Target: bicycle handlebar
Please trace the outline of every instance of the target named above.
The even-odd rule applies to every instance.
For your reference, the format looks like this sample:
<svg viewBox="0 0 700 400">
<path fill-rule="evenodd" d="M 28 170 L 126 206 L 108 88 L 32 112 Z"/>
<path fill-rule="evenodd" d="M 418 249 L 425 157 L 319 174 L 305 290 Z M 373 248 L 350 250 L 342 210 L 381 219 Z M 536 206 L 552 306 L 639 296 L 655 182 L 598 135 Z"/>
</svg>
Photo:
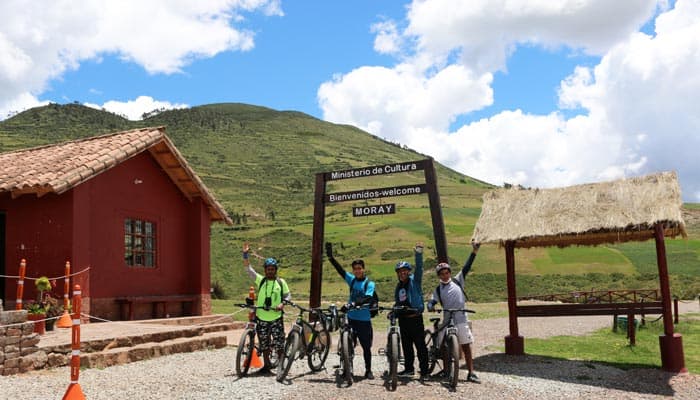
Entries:
<svg viewBox="0 0 700 400">
<path fill-rule="evenodd" d="M 445 308 L 441 309 L 434 309 L 433 312 L 437 313 L 444 312 L 448 312 L 452 313 L 459 312 L 476 313 L 476 311 L 469 309 L 448 309 Z"/>
</svg>

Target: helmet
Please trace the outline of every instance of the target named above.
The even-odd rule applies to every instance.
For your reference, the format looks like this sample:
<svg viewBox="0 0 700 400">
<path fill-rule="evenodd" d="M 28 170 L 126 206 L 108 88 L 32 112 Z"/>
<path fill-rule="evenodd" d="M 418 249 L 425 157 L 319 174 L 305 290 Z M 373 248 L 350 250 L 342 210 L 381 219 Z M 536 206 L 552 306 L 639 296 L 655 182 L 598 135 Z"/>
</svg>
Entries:
<svg viewBox="0 0 700 400">
<path fill-rule="evenodd" d="M 408 269 L 409 271 L 411 270 L 411 266 L 408 262 L 404 261 L 400 261 L 396 264 L 395 269 L 395 271 L 397 271 L 404 268 Z"/>
<path fill-rule="evenodd" d="M 276 259 L 271 257 L 264 260 L 264 267 L 273 266 L 276 268 L 278 268 L 278 263 Z"/>
<path fill-rule="evenodd" d="M 437 264 L 437 266 L 435 268 L 436 273 L 438 274 L 442 271 L 440 270 L 446 269 L 450 271 L 451 273 L 451 268 L 449 264 L 444 262 Z"/>
</svg>

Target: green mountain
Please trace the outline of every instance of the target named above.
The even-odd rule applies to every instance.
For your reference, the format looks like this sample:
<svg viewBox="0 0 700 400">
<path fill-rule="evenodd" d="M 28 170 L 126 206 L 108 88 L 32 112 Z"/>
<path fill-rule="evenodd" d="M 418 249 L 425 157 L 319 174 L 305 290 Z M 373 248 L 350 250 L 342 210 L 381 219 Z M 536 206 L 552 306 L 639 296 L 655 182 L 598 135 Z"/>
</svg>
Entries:
<svg viewBox="0 0 700 400">
<path fill-rule="evenodd" d="M 282 111 L 242 104 L 215 104 L 157 113 L 139 121 L 131 121 L 114 114 L 74 104 L 51 105 L 25 111 L 0 123 L 0 152 L 94 135 L 147 126 L 165 126 L 168 135 L 236 222 L 232 227 L 216 224 L 212 228 L 212 280 L 217 290 L 230 297 L 239 298 L 244 296 L 250 283 L 241 266 L 240 249 L 247 240 L 260 256 L 279 258 L 282 266 L 280 273 L 290 284 L 297 298 L 306 298 L 309 288 L 311 242 L 315 173 L 423 159 L 428 157 L 399 144 L 383 140 L 351 126 L 328 123 L 299 112 Z M 382 199 L 383 203 L 396 203 L 397 214 L 377 217 L 352 217 L 351 206 L 380 203 L 376 201 L 329 205 L 326 210 L 325 240 L 335 243 L 336 258 L 347 267 L 354 258 L 364 258 L 372 278 L 377 281 L 382 299 L 390 299 L 395 280 L 393 265 L 400 259 L 410 260 L 415 242 L 426 242 L 426 269 L 435 265 L 431 219 L 426 195 Z M 653 242 L 591 248 L 522 250 L 518 252 L 518 294 L 542 294 L 575 290 L 656 287 L 655 276 L 650 265 L 655 259 Z M 460 266 L 470 252 L 469 241 L 481 208 L 481 196 L 492 186 L 435 163 L 451 263 Z M 505 298 L 505 263 L 502 249 L 484 245 L 469 277 L 472 300 L 491 301 Z M 697 268 L 700 243 L 693 234 L 690 240 L 669 242 L 668 253 L 674 288 L 684 298 L 700 292 L 700 273 Z M 424 182 L 420 172 L 328 182 L 328 192 L 385 187 Z M 323 298 L 336 300 L 344 297 L 347 289 L 331 266 L 324 262 L 323 281 Z M 426 292 L 438 281 L 429 270 L 426 274 Z M 697 215 L 700 210 L 690 207 Z"/>
</svg>

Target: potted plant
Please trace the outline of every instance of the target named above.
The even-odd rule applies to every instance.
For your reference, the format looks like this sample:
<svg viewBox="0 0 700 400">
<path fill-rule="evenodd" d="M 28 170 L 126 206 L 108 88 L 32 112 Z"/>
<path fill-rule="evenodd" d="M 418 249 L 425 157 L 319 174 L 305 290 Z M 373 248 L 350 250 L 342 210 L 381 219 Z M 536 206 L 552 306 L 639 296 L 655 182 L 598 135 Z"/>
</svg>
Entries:
<svg viewBox="0 0 700 400">
<path fill-rule="evenodd" d="M 45 301 L 44 293 L 51 290 L 51 282 L 47 277 L 43 276 L 34 281 L 37 291 L 37 300 L 33 302 L 29 302 L 26 307 L 28 314 L 28 320 L 34 321 L 34 332 L 41 334 L 44 334 L 46 329 L 46 319 L 48 310 L 51 308 L 51 305 Z"/>
<path fill-rule="evenodd" d="M 26 304 L 25 308 L 28 312 L 27 319 L 30 321 L 34 321 L 34 332 L 41 334 L 45 334 L 45 328 L 46 310 L 41 302 L 31 301 Z"/>
</svg>

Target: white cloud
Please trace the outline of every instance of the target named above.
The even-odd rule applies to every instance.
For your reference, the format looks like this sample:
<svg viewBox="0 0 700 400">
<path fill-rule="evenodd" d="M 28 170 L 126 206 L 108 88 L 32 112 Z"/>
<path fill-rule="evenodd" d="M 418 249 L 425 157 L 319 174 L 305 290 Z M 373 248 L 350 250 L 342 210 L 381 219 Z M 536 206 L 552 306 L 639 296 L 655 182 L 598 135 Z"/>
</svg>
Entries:
<svg viewBox="0 0 700 400">
<path fill-rule="evenodd" d="M 103 109 L 116 114 L 124 116 L 130 120 L 141 120 L 144 113 L 149 113 L 154 111 L 158 112 L 173 109 L 187 108 L 190 106 L 186 104 L 175 104 L 165 101 L 158 101 L 149 96 L 140 96 L 134 100 L 124 102 L 114 101 L 109 101 L 100 106 L 96 104 L 86 103 L 83 105 L 97 109 Z"/>
<path fill-rule="evenodd" d="M 360 67 L 323 84 L 318 91 L 319 101 L 326 119 L 336 122 L 354 124 L 390 140 L 398 141 L 427 154 L 465 174 L 498 184 L 505 182 L 541 187 L 549 187 L 604 180 L 665 170 L 678 170 L 686 201 L 700 201 L 700 158 L 696 154 L 700 144 L 700 118 L 696 109 L 700 101 L 700 0 L 680 0 L 668 11 L 666 1 L 518 1 L 514 0 L 457 2 L 446 0 L 415 0 L 409 9 L 406 29 L 401 40 L 417 43 L 411 54 L 405 53 L 394 68 Z M 495 71 L 504 69 L 507 57 L 517 46 L 522 44 L 581 51 L 602 56 L 596 67 L 578 66 L 561 84 L 558 94 L 561 110 L 578 109 L 583 114 L 568 119 L 557 109 L 546 115 L 525 114 L 519 110 L 504 111 L 487 118 L 450 130 L 449 124 L 461 115 L 492 104 L 491 76 Z M 639 32 L 639 28 L 659 9 L 654 37 Z"/>
<path fill-rule="evenodd" d="M 6 107 L 22 104 L 27 95 L 36 97 L 45 90 L 49 81 L 60 77 L 65 71 L 78 68 L 80 62 L 109 53 L 141 66 L 150 73 L 176 73 L 195 59 L 210 57 L 225 51 L 247 51 L 254 46 L 254 33 L 241 27 L 244 12 L 261 12 L 267 15 L 282 15 L 280 0 L 139 1 L 135 0 L 110 1 L 84 0 L 78 8 L 71 0 L 58 0 L 50 3 L 9 0 L 0 2 L 0 110 L 14 111 Z"/>
<path fill-rule="evenodd" d="M 401 48 L 401 37 L 394 22 L 392 21 L 385 21 L 372 25 L 370 32 L 377 33 L 374 44 L 374 50 L 382 54 L 398 54 Z"/>
</svg>

